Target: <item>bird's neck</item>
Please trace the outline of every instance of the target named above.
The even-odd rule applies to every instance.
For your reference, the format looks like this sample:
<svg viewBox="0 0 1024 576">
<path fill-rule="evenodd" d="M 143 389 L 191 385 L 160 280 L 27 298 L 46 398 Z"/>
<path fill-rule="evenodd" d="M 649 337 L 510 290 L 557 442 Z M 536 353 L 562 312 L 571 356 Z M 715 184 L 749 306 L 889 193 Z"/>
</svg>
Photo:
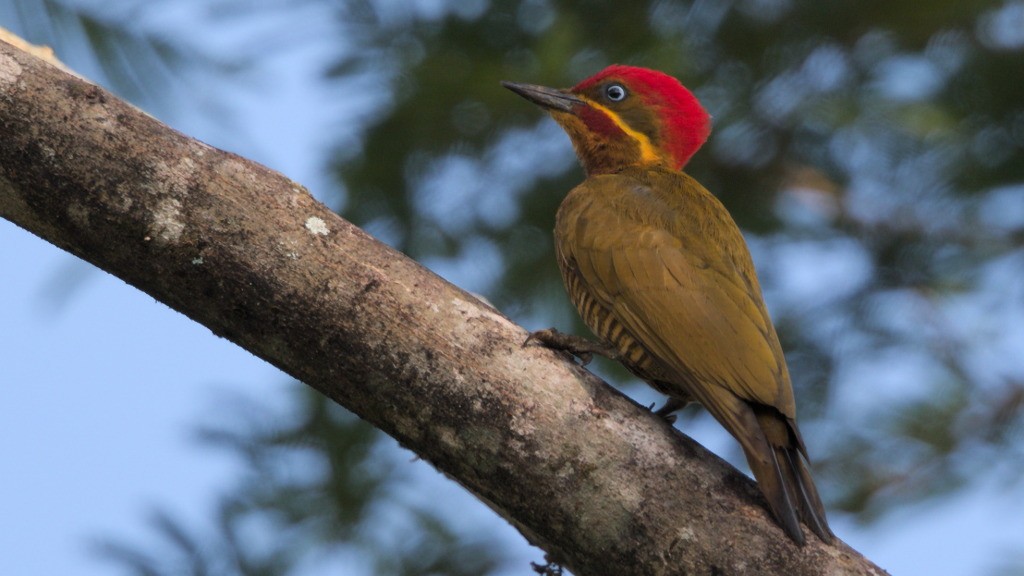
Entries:
<svg viewBox="0 0 1024 576">
<path fill-rule="evenodd" d="M 593 125 L 572 114 L 555 112 L 551 114 L 570 137 L 578 159 L 588 175 L 615 173 L 631 167 L 649 167 L 662 166 L 672 168 L 674 161 L 666 151 L 655 145 L 645 136 L 634 131 L 622 129 L 594 130 Z"/>
<path fill-rule="evenodd" d="M 585 172 L 588 176 L 592 175 L 617 173 L 630 168 L 640 168 L 644 169 L 659 168 L 671 169 L 670 164 L 663 158 L 659 156 L 652 157 L 643 155 L 634 141 L 623 140 L 581 139 L 572 138 L 573 143 L 576 154 Z"/>
</svg>

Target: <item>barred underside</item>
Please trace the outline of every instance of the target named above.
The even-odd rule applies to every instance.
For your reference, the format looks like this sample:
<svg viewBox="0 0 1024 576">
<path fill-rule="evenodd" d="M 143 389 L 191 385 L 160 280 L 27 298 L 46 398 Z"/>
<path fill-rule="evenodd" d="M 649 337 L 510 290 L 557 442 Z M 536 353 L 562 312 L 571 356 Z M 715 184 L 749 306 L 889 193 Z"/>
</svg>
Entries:
<svg viewBox="0 0 1024 576">
<path fill-rule="evenodd" d="M 614 346 L 621 356 L 620 361 L 634 374 L 663 394 L 682 397 L 679 390 L 672 391 L 666 388 L 666 374 L 659 362 L 646 351 L 615 317 L 611 311 L 597 302 L 577 273 L 570 264 L 560 260 L 560 267 L 568 295 L 584 322 L 599 339 Z"/>
</svg>

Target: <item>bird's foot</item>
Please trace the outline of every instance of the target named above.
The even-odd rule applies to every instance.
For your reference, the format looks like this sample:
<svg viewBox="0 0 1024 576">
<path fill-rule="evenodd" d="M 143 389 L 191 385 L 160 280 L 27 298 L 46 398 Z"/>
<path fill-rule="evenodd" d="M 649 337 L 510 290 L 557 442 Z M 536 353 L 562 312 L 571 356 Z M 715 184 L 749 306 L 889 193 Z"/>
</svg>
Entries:
<svg viewBox="0 0 1024 576">
<path fill-rule="evenodd" d="M 661 408 L 654 410 L 655 404 L 652 404 L 649 408 L 654 414 L 660 417 L 670 424 L 674 424 L 676 417 L 675 412 L 685 407 L 691 400 L 677 398 L 673 397 L 669 397 L 665 404 Z"/>
<path fill-rule="evenodd" d="M 573 335 L 562 333 L 553 328 L 549 328 L 530 333 L 522 346 L 528 345 L 532 341 L 537 341 L 549 348 L 569 353 L 580 360 L 581 365 L 587 365 L 592 360 L 594 353 L 617 361 L 620 355 L 618 350 L 609 345 Z"/>
</svg>

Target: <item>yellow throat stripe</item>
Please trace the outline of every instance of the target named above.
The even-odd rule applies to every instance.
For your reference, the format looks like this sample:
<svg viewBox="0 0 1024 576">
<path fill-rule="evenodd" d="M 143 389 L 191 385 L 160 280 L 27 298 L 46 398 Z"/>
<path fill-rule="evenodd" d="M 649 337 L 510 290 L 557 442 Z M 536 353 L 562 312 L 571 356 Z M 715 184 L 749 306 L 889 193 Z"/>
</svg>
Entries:
<svg viewBox="0 0 1024 576">
<path fill-rule="evenodd" d="M 641 155 L 641 160 L 645 163 L 658 163 L 661 159 L 650 140 L 646 135 L 631 128 L 619 115 L 608 108 L 588 98 L 577 95 L 591 107 L 603 113 L 620 129 L 626 134 L 637 142 L 639 146 Z"/>
</svg>

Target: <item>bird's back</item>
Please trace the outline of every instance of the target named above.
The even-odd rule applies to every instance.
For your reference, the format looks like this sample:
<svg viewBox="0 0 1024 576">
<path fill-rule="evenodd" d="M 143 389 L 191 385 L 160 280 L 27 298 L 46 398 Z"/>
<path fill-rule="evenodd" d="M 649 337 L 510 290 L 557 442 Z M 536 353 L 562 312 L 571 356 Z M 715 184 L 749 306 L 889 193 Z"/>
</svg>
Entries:
<svg viewBox="0 0 1024 576">
<path fill-rule="evenodd" d="M 593 332 L 618 348 L 628 367 L 646 379 L 666 380 L 687 390 L 662 390 L 672 396 L 686 392 L 700 380 L 736 388 L 744 399 L 770 405 L 792 419 L 796 412 L 782 350 L 765 307 L 750 255 L 740 232 L 722 204 L 687 174 L 663 168 L 634 168 L 614 174 L 592 176 L 569 193 L 558 211 L 555 234 L 559 262 L 570 297 Z"/>
</svg>

